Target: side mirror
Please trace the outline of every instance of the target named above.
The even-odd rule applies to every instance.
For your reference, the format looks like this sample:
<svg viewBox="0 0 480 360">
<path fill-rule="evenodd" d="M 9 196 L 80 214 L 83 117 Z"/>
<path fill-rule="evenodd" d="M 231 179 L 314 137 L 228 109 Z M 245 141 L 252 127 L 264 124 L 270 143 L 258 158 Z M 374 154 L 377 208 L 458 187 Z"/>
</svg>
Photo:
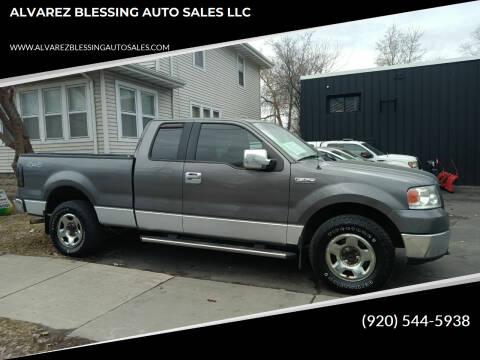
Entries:
<svg viewBox="0 0 480 360">
<path fill-rule="evenodd" d="M 374 156 L 371 153 L 367 152 L 362 152 L 361 155 L 363 158 L 368 159 L 372 158 Z"/>
<path fill-rule="evenodd" d="M 272 164 L 272 160 L 268 159 L 267 150 L 263 149 L 255 149 L 251 150 L 244 150 L 244 158 L 243 162 L 244 168 L 248 169 L 259 170 L 264 170 L 268 168 Z"/>
</svg>

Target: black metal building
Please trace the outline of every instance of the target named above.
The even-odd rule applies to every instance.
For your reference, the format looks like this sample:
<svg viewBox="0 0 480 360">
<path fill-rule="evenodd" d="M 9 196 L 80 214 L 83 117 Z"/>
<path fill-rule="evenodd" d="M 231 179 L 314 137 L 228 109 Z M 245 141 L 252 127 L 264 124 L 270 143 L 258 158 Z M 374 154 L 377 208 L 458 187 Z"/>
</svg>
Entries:
<svg viewBox="0 0 480 360">
<path fill-rule="evenodd" d="M 480 185 L 480 57 L 471 57 L 439 62 L 400 66 L 393 66 L 357 71 L 305 76 L 301 79 L 301 130 L 303 139 L 309 141 L 336 140 L 347 138 L 366 141 L 386 152 L 418 156 L 421 162 L 437 158 L 447 170 L 453 171 L 450 159 L 455 162 L 460 175 L 456 185 Z"/>
</svg>

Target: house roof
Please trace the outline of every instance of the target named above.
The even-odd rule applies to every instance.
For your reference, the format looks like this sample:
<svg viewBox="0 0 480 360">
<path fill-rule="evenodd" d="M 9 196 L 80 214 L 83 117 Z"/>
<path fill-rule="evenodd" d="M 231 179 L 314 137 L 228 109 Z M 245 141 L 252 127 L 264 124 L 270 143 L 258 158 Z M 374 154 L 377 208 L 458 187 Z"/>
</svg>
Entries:
<svg viewBox="0 0 480 360">
<path fill-rule="evenodd" d="M 186 84 L 183 80 L 177 77 L 171 76 L 164 73 L 153 70 L 137 64 L 131 64 L 127 65 L 123 65 L 109 69 L 122 75 L 133 77 L 137 80 L 143 81 L 159 86 L 172 89 L 182 87 Z"/>
<path fill-rule="evenodd" d="M 241 55 L 257 64 L 261 69 L 273 67 L 274 64 L 265 56 L 260 52 L 250 45 L 246 43 L 242 43 L 229 46 Z"/>
<path fill-rule="evenodd" d="M 304 80 L 337 76 L 354 74 L 371 72 L 391 70 L 433 65 L 444 64 L 458 62 L 477 60 L 480 60 L 480 56 L 467 56 L 465 57 L 456 58 L 450 59 L 445 59 L 434 61 L 413 63 L 409 64 L 405 64 L 386 66 L 378 66 L 380 67 L 361 69 L 353 70 L 337 72 L 326 73 L 307 75 L 301 76 L 301 80 Z"/>
</svg>

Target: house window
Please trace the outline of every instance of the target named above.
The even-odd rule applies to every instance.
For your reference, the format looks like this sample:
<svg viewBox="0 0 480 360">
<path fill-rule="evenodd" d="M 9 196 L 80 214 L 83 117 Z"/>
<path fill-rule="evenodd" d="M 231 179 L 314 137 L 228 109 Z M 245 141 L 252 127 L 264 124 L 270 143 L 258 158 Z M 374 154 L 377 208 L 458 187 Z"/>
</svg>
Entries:
<svg viewBox="0 0 480 360">
<path fill-rule="evenodd" d="M 200 106 L 192 105 L 192 117 L 195 118 L 200 118 L 200 114 L 201 114 L 200 110 Z"/>
<path fill-rule="evenodd" d="M 0 121 L 0 133 L 1 133 L 8 139 L 13 139 L 13 137 L 9 131 L 4 127 L 2 121 Z M 6 117 L 6 114 L 3 107 L 2 107 L 0 103 L 0 111 L 2 111 Z M 0 138 L 0 146 L 3 146 L 4 144 L 4 143 Z"/>
<path fill-rule="evenodd" d="M 244 75 L 245 77 L 245 65 L 244 58 L 239 55 L 237 57 L 238 81 L 239 86 L 245 87 L 244 86 L 245 82 Z"/>
<path fill-rule="evenodd" d="M 141 92 L 142 110 L 142 116 L 143 128 L 145 128 L 148 123 L 149 122 L 155 118 L 155 96 L 151 94 L 143 92 Z"/>
<path fill-rule="evenodd" d="M 38 91 L 30 91 L 26 92 L 20 93 L 21 113 L 25 128 L 31 140 L 40 140 L 40 123 L 39 112 Z"/>
<path fill-rule="evenodd" d="M 63 138 L 62 113 L 62 107 L 61 88 L 53 88 L 49 89 L 43 89 L 43 110 L 45 123 L 46 139 L 59 139 Z"/>
<path fill-rule="evenodd" d="M 24 123 L 24 126 L 32 141 L 38 141 L 43 143 L 65 141 L 78 138 L 90 138 L 90 133 L 91 121 L 89 113 L 88 95 L 86 83 L 68 83 L 55 86 L 41 88 L 25 91 L 20 90 L 17 94 L 17 107 Z"/>
<path fill-rule="evenodd" d="M 84 86 L 73 86 L 67 88 L 68 114 L 68 119 L 70 130 L 70 137 L 75 138 L 88 137 L 88 125 L 86 87 Z"/>
<path fill-rule="evenodd" d="M 148 123 L 156 117 L 157 111 L 157 93 L 153 90 L 147 89 L 121 82 L 117 82 L 117 98 L 119 129 L 119 138 L 130 138 L 135 139 L 139 137 Z"/>
<path fill-rule="evenodd" d="M 352 112 L 356 112 L 360 111 L 360 94 L 351 94 L 347 95 L 343 95 L 327 96 L 327 109 L 328 113 L 337 113 Z"/>
<path fill-rule="evenodd" d="M 219 118 L 220 116 L 220 111 L 209 106 L 202 105 L 198 104 L 192 104 L 191 107 L 191 116 L 194 118 Z"/>
<path fill-rule="evenodd" d="M 205 52 L 203 51 L 193 52 L 193 65 L 198 68 L 204 70 L 205 68 Z"/>
</svg>

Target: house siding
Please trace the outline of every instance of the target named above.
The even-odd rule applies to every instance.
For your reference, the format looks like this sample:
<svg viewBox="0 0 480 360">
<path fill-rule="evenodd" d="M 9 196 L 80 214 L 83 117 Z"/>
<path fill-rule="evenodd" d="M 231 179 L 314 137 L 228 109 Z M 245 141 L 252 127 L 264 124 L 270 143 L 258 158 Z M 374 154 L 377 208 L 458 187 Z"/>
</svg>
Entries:
<svg viewBox="0 0 480 360">
<path fill-rule="evenodd" d="M 193 103 L 210 107 L 219 110 L 221 117 L 228 118 L 242 117 L 253 118 L 260 118 L 260 67 L 254 62 L 245 57 L 245 87 L 238 86 L 237 59 L 237 53 L 232 49 L 227 47 L 205 51 L 205 70 L 198 69 L 193 66 L 193 54 L 186 54 L 139 63 L 145 67 L 172 76 L 182 79 L 187 85 L 173 90 L 118 74 L 113 70 L 106 70 L 87 72 L 88 77 L 93 81 L 93 113 L 92 125 L 95 125 L 96 135 L 96 146 L 98 153 L 104 153 L 107 148 L 105 142 L 105 131 L 107 135 L 109 152 L 115 154 L 131 154 L 135 151 L 137 140 L 119 139 L 119 133 L 117 115 L 116 80 L 156 91 L 157 95 L 158 118 L 165 119 L 191 117 L 191 104 Z M 95 144 L 92 130 L 92 138 L 85 141 L 65 141 L 58 143 L 32 143 L 35 152 L 91 153 L 95 153 Z M 89 90 L 88 79 L 80 75 L 76 75 L 17 86 L 16 91 L 35 86 L 42 87 L 75 80 L 85 81 Z M 11 165 L 14 155 L 12 150 L 0 143 L 0 173 L 7 173 L 12 172 Z M 102 103 L 102 71 L 105 88 L 105 98 Z M 108 129 L 104 129 L 103 113 L 105 113 Z M 105 103 L 105 109 L 101 106 Z M 90 95 L 88 101 L 92 100 Z"/>
<path fill-rule="evenodd" d="M 179 77 L 186 82 L 186 86 L 174 90 L 174 117 L 191 117 L 190 106 L 191 102 L 212 107 L 221 110 L 221 117 L 229 118 L 237 117 L 260 118 L 260 68 L 254 63 L 245 58 L 245 84 L 243 88 L 238 85 L 237 62 L 237 53 L 228 47 L 205 51 L 205 70 L 194 67 L 192 54 L 186 54 L 172 57 L 173 65 L 173 76 Z"/>
<path fill-rule="evenodd" d="M 137 141 L 119 139 L 118 132 L 117 113 L 116 90 L 116 81 L 121 81 L 134 85 L 151 89 L 156 91 L 158 99 L 157 105 L 158 109 L 158 117 L 164 119 L 172 117 L 171 96 L 171 90 L 146 83 L 137 81 L 128 77 L 118 75 L 110 71 L 105 71 L 106 108 L 107 108 L 108 128 L 108 135 L 110 150 L 111 153 L 116 154 L 132 154 L 135 150 Z"/>
</svg>

